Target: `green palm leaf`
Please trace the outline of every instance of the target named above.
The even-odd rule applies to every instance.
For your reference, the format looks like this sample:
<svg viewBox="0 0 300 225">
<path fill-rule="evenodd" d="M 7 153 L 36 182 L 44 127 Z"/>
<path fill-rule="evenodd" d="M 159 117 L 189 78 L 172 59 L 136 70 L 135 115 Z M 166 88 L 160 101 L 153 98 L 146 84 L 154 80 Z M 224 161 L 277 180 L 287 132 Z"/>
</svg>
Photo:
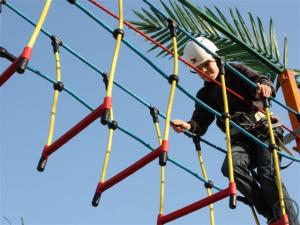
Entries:
<svg viewBox="0 0 300 225">
<path fill-rule="evenodd" d="M 240 62 L 250 67 L 254 70 L 271 78 L 273 82 L 277 81 L 278 74 L 282 72 L 287 66 L 287 42 L 285 37 L 284 51 L 282 55 L 282 61 L 281 63 L 280 53 L 272 19 L 270 19 L 268 36 L 265 32 L 265 29 L 260 18 L 257 18 L 257 24 L 250 12 L 248 15 L 251 28 L 247 27 L 245 20 L 236 7 L 234 11 L 230 8 L 231 21 L 225 17 L 221 10 L 216 7 L 212 10 L 207 7 L 202 8 L 198 7 L 197 8 L 190 5 L 187 0 L 173 0 L 165 1 L 159 0 L 162 6 L 168 16 L 178 23 L 180 27 L 194 37 L 200 36 L 204 36 L 211 40 L 217 45 L 218 49 L 217 53 L 229 61 Z M 138 19 L 131 22 L 144 32 L 148 34 L 153 38 L 166 46 L 171 50 L 173 49 L 172 40 L 169 34 L 168 25 L 164 17 L 154 8 L 150 6 L 149 11 L 143 8 L 139 10 L 133 10 Z M 179 54 L 182 55 L 184 47 L 190 39 L 182 34 L 178 34 L 178 46 Z M 168 56 L 164 51 L 160 51 L 157 55 L 163 57 Z M 149 51 L 153 51 L 158 47 L 153 44 Z M 230 33 L 230 37 L 224 34 L 224 30 Z M 249 50 L 249 48 L 254 49 L 256 54 Z M 295 70 L 298 77 L 299 77 L 299 71 Z M 215 23 L 219 26 L 210 25 Z M 298 79 L 298 86 L 300 86 L 299 78 Z"/>
</svg>

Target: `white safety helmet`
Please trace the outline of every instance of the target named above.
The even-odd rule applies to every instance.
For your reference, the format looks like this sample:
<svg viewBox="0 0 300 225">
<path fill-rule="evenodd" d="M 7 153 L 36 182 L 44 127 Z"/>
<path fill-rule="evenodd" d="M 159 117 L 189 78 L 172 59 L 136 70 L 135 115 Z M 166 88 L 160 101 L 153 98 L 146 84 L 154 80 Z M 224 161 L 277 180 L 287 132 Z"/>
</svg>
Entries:
<svg viewBox="0 0 300 225">
<path fill-rule="evenodd" d="M 186 45 L 184 49 L 184 56 L 185 60 L 189 62 L 191 64 L 196 67 L 206 62 L 207 60 L 212 59 L 213 59 L 213 56 L 206 51 L 206 50 L 199 46 L 196 42 L 192 41 L 189 41 Z M 201 36 L 196 38 L 196 40 L 204 46 L 210 51 L 214 53 L 218 50 L 218 49 L 214 43 L 206 38 Z"/>
</svg>

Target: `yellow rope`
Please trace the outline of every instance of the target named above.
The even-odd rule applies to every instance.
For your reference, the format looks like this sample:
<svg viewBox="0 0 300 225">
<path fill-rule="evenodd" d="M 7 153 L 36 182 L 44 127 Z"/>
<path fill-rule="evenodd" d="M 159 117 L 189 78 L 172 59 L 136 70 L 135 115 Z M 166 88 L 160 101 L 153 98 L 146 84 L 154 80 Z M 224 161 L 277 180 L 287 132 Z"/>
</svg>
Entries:
<svg viewBox="0 0 300 225">
<path fill-rule="evenodd" d="M 162 142 L 161 130 L 160 132 L 160 130 L 158 121 L 157 123 L 156 121 L 155 126 L 156 131 L 159 144 L 160 146 Z"/>
<path fill-rule="evenodd" d="M 116 67 L 117 62 L 120 48 L 122 38 L 122 34 L 118 34 L 116 39 L 117 39 L 113 57 L 111 66 L 110 70 L 108 83 L 106 95 L 107 97 L 111 97 L 112 95 L 112 90 L 115 73 Z M 123 4 L 122 0 L 119 0 L 119 29 L 123 29 Z"/>
<path fill-rule="evenodd" d="M 230 127 L 229 118 L 225 118 L 225 124 L 226 136 L 227 154 L 228 163 L 229 175 L 229 180 L 230 182 L 234 182 L 233 164 L 232 159 L 231 143 L 230 134 Z M 221 74 L 222 93 L 223 97 L 224 107 L 224 112 L 228 114 L 229 112 L 227 95 L 226 90 L 226 86 L 225 81 L 224 74 Z"/>
<path fill-rule="evenodd" d="M 34 45 L 39 34 L 44 22 L 49 11 L 49 10 L 52 0 L 46 0 L 46 2 L 45 4 L 42 12 L 38 22 L 30 39 L 27 45 L 27 47 L 33 48 Z"/>
<path fill-rule="evenodd" d="M 161 166 L 161 173 L 160 190 L 160 207 L 159 211 L 161 215 L 162 214 L 164 213 L 164 203 L 165 187 L 165 167 L 163 166 Z M 158 122 L 154 122 L 158 141 L 159 145 L 163 144 L 162 143 L 162 138 L 160 129 L 159 124 Z"/>
<path fill-rule="evenodd" d="M 165 125 L 165 129 L 164 140 L 168 140 L 169 136 L 170 120 L 171 116 L 172 108 L 174 97 L 176 87 L 176 83 L 177 83 L 174 79 L 171 84 L 171 88 L 168 103 L 166 116 Z M 178 54 L 177 45 L 177 41 L 176 37 L 173 37 L 173 41 L 174 57 L 174 75 L 177 76 L 178 74 Z"/>
<path fill-rule="evenodd" d="M 165 188 L 165 166 L 161 166 L 161 176 L 160 191 L 160 214 L 163 214 L 164 212 L 164 204 Z"/>
<path fill-rule="evenodd" d="M 120 49 L 122 37 L 122 34 L 118 34 L 116 39 L 116 43 L 114 52 L 111 66 L 110 70 L 109 77 L 106 94 L 107 97 L 111 97 L 114 78 L 116 67 Z M 113 128 L 109 129 L 109 133 L 108 138 L 106 152 L 104 161 L 102 169 L 101 182 L 104 182 L 105 180 L 106 175 L 107 171 L 108 163 L 110 156 L 112 143 L 113 133 Z M 119 29 L 123 29 L 123 1 L 119 0 Z M 114 109 L 110 108 L 110 121 L 113 121 L 113 110 Z"/>
<path fill-rule="evenodd" d="M 160 191 L 160 214 L 163 214 L 164 212 L 164 204 L 165 188 L 165 166 L 161 166 L 161 174 Z M 156 130 L 159 144 L 160 146 L 162 143 L 162 139 L 160 130 L 158 122 L 156 122 L 155 125 Z"/>
<path fill-rule="evenodd" d="M 58 104 L 59 91 L 57 90 L 55 90 L 54 93 L 52 106 L 50 118 L 50 124 L 48 133 L 47 144 L 48 146 L 51 145 L 53 137 L 55 122 L 56 116 L 57 102 Z M 60 61 L 60 57 L 59 52 L 55 52 L 56 70 L 56 78 L 57 82 L 61 81 L 61 72 Z"/>
<path fill-rule="evenodd" d="M 164 140 L 168 141 L 169 135 L 171 116 L 172 108 L 174 97 L 176 86 L 176 80 L 172 80 L 168 103 L 166 116 L 165 125 L 164 136 Z M 165 170 L 164 166 L 161 166 L 161 171 L 160 200 L 160 214 L 164 214 L 164 204 L 165 184 Z M 174 76 L 178 76 L 178 58 L 177 39 L 175 34 L 172 38 L 173 44 L 174 61 L 173 68 L 173 74 Z M 157 133 L 160 144 L 160 146 L 162 142 L 160 133 L 159 129 L 157 129 Z"/>
<path fill-rule="evenodd" d="M 108 138 L 106 152 L 104 161 L 102 169 L 101 182 L 104 182 L 105 180 L 106 175 L 107 171 L 108 164 L 110 156 L 112 144 L 113 133 L 114 131 L 113 129 L 109 129 L 109 133 Z M 110 112 L 110 120 L 111 122 L 114 118 L 113 114 L 113 110 L 111 107 Z"/>
<path fill-rule="evenodd" d="M 198 155 L 198 159 L 201 169 L 203 176 L 205 180 L 208 180 L 208 178 L 204 164 L 204 163 L 201 151 L 197 151 Z M 209 207 L 210 217 L 210 221 L 211 225 L 214 225 L 215 223 L 214 213 L 214 209 L 213 204 L 210 204 Z M 211 189 L 209 188 L 207 188 L 207 195 L 210 196 L 211 196 Z"/>
<path fill-rule="evenodd" d="M 278 189 L 279 199 L 281 211 L 281 216 L 286 215 L 286 213 L 284 199 L 282 187 L 280 169 L 278 155 L 276 148 L 275 150 L 274 148 L 272 153 L 273 155 L 273 159 L 275 164 L 276 180 L 277 185 Z M 270 115 L 270 111 L 268 106 L 266 106 L 265 109 L 265 114 L 266 114 L 269 131 L 270 137 L 270 141 L 272 145 L 274 145 L 276 144 L 271 120 Z M 268 99 L 265 100 L 268 101 Z"/>
</svg>

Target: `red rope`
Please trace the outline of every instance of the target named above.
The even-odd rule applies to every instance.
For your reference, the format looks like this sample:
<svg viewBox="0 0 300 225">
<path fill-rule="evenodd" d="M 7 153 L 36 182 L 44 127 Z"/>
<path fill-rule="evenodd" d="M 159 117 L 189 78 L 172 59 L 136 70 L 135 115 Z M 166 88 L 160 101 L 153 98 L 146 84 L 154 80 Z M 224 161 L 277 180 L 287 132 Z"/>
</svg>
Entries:
<svg viewBox="0 0 300 225">
<path fill-rule="evenodd" d="M 167 52 L 172 55 L 174 55 L 174 53 L 163 45 L 144 33 L 140 30 L 134 26 L 130 23 L 124 20 L 124 24 L 153 43 L 161 48 Z M 209 77 L 208 75 L 201 71 L 196 67 L 195 67 L 191 64 L 181 57 L 179 55 L 179 60 L 181 61 L 192 68 L 202 76 L 207 78 L 213 82 L 221 86 L 221 83 Z M 119 19 L 119 17 L 108 9 L 103 6 L 94 0 L 87 0 L 113 17 L 117 19 Z M 243 97 L 232 90 L 226 87 L 226 90 L 240 99 L 249 105 L 252 106 L 251 103 L 247 102 L 244 97 Z M 284 125 L 282 125 L 282 127 L 294 135 L 298 138 L 300 138 L 300 136 L 298 135 L 290 129 L 288 128 Z M 265 113 L 262 109 L 257 108 L 260 112 Z"/>
</svg>

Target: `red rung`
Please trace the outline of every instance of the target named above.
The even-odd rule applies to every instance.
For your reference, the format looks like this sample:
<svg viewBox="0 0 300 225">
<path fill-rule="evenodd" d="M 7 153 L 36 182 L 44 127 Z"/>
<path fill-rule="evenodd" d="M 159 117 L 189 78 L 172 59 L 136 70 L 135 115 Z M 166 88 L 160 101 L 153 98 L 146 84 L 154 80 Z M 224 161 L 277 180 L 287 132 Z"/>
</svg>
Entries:
<svg viewBox="0 0 300 225">
<path fill-rule="evenodd" d="M 102 112 L 104 109 L 103 104 L 102 104 L 83 119 L 68 131 L 54 142 L 50 145 L 45 148 L 42 156 L 47 158 L 50 155 L 62 146 L 79 133 L 87 127 L 98 118 L 101 116 Z"/>
<path fill-rule="evenodd" d="M 161 223 L 161 218 L 165 215 L 163 214 L 159 214 L 157 218 L 157 225 L 163 225 L 162 221 Z"/>
<path fill-rule="evenodd" d="M 97 187 L 101 190 L 96 190 L 101 192 L 103 192 L 116 184 L 132 174 L 138 170 L 142 168 L 149 163 L 158 157 L 162 150 L 161 151 L 161 146 L 159 147 L 150 153 L 128 167 L 124 170 L 114 176 Z"/>
<path fill-rule="evenodd" d="M 0 79 L 0 87 L 16 72 L 18 64 L 19 58 L 18 58 L 13 62 L 12 62 L 8 68 L 1 74 Z"/>
<path fill-rule="evenodd" d="M 280 220 L 275 221 L 269 224 L 270 225 L 289 225 L 289 220 L 287 214 L 286 214 L 282 216 Z"/>
<path fill-rule="evenodd" d="M 225 189 L 210 196 L 200 200 L 187 206 L 173 212 L 166 215 L 159 216 L 158 218 L 157 225 L 162 225 L 169 222 L 184 216 L 193 212 L 199 209 L 209 205 L 215 202 L 225 198 L 229 196 L 230 194 L 230 189 L 229 187 Z"/>
</svg>

